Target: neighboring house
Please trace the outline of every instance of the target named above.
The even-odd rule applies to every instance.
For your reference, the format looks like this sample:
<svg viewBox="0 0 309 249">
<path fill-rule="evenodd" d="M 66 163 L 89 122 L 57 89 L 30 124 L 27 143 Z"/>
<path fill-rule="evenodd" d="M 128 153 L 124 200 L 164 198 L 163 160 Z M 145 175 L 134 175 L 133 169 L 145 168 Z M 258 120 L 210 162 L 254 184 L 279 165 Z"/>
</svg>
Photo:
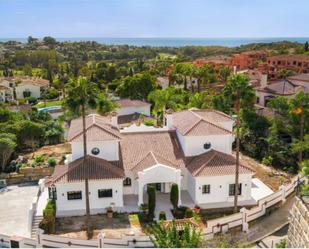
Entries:
<svg viewBox="0 0 309 249">
<path fill-rule="evenodd" d="M 257 104 L 261 105 L 262 106 L 266 106 L 269 100 L 273 98 L 278 96 L 282 96 L 290 98 L 293 98 L 297 92 L 302 91 L 308 92 L 308 89 L 301 85 L 298 85 L 291 81 L 287 79 L 288 80 L 282 80 L 274 81 L 265 86 L 258 87 L 256 88 Z"/>
<path fill-rule="evenodd" d="M 0 102 L 9 102 L 13 101 L 14 98 L 13 91 L 11 88 L 6 86 L 0 85 Z"/>
<path fill-rule="evenodd" d="M 234 120 L 227 115 L 214 110 L 205 110 L 192 109 L 174 113 L 166 113 L 166 126 L 162 128 L 136 127 L 130 131 L 130 129 L 119 130 L 116 115 L 110 117 L 93 114 L 86 117 L 87 146 L 87 157 L 83 160 L 83 146 L 82 119 L 73 120 L 69 129 L 68 139 L 72 146 L 72 154 L 68 156 L 66 164 L 57 166 L 54 173 L 46 182 L 50 190 L 50 196 L 56 198 L 57 216 L 76 215 L 85 215 L 85 178 L 89 178 L 89 188 L 91 213 L 97 213 L 104 212 L 106 207 L 110 206 L 122 210 L 132 204 L 132 198 L 138 212 L 138 206 L 143 203 L 146 196 L 146 189 L 148 184 L 155 184 L 157 192 L 170 193 L 171 183 L 176 183 L 182 191 L 179 197 L 179 205 L 181 205 L 183 192 L 187 193 L 195 204 L 205 207 L 209 205 L 215 208 L 232 206 L 235 192 L 235 165 L 236 161 L 232 153 L 232 145 L 234 138 L 232 131 Z M 240 168 L 239 205 L 252 205 L 256 203 L 252 198 L 251 193 L 252 177 L 255 172 L 241 162 Z M 128 197 L 132 197 L 131 203 L 127 203 Z"/>
<path fill-rule="evenodd" d="M 269 77 L 273 79 L 277 78 L 279 69 L 288 69 L 292 70 L 296 73 L 309 73 L 309 55 L 278 55 L 276 56 L 268 57 L 267 60 L 268 71 Z"/>
<path fill-rule="evenodd" d="M 122 99 L 116 101 L 116 102 L 118 106 L 116 110 L 118 120 L 117 120 L 119 128 L 123 128 L 129 126 L 134 123 L 137 124 L 141 123 L 146 120 L 156 121 L 155 120 L 155 118 L 151 117 L 150 112 L 150 110 L 151 104 L 140 100 Z"/>
<path fill-rule="evenodd" d="M 16 88 L 15 86 L 16 92 L 16 98 L 18 99 L 22 99 L 28 96 L 37 98 L 41 98 L 42 97 L 42 93 L 48 89 L 49 85 L 49 81 L 47 80 L 42 79 L 38 78 L 24 78 L 26 79 L 21 79 L 20 83 L 16 84 Z"/>
<path fill-rule="evenodd" d="M 11 101 L 18 99 L 22 99 L 26 97 L 30 97 L 40 98 L 42 97 L 42 93 L 48 89 L 49 85 L 49 81 L 40 78 L 30 77 L 6 77 L 0 79 L 0 86 L 4 86 L 5 87 L 10 88 L 10 91 L 8 99 Z"/>
</svg>

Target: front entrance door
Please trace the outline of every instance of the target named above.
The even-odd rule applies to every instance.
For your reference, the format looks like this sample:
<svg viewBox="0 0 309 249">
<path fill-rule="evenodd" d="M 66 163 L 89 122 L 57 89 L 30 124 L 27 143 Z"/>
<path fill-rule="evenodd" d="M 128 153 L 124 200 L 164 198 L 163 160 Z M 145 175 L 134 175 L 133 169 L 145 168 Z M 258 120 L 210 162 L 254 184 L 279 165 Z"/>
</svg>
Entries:
<svg viewBox="0 0 309 249">
<path fill-rule="evenodd" d="M 161 192 L 161 183 L 157 183 L 155 184 L 156 190 Z"/>
</svg>

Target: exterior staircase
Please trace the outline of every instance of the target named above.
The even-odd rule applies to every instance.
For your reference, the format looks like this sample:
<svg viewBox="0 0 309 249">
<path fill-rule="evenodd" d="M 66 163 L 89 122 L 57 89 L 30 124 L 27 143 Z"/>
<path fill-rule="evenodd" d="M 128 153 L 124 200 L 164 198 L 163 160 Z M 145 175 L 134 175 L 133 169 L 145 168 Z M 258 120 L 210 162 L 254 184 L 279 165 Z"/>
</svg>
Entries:
<svg viewBox="0 0 309 249">
<path fill-rule="evenodd" d="M 32 225 L 31 234 L 31 238 L 35 238 L 36 237 L 36 233 L 38 229 L 40 221 L 41 222 L 43 218 L 43 216 L 34 216 L 33 218 Z"/>
</svg>

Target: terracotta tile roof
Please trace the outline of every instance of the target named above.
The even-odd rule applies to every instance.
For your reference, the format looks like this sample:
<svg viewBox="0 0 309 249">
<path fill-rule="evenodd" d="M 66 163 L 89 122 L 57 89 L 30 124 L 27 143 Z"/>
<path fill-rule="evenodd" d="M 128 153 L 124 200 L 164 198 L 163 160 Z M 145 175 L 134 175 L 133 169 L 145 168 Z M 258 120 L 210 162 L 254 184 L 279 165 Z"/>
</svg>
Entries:
<svg viewBox="0 0 309 249">
<path fill-rule="evenodd" d="M 53 183 L 66 182 L 82 181 L 87 178 L 90 180 L 115 179 L 123 178 L 125 177 L 123 169 L 119 166 L 119 162 L 110 162 L 100 158 L 88 155 L 84 159 L 83 157 L 76 160 L 64 166 L 57 166 L 52 176 L 47 180 L 47 184 L 49 185 Z"/>
<path fill-rule="evenodd" d="M 138 172 L 151 167 L 155 165 L 160 164 L 178 169 L 179 167 L 180 166 L 176 164 L 150 151 L 150 152 L 147 153 L 146 156 L 133 167 L 132 170 L 136 175 Z"/>
<path fill-rule="evenodd" d="M 86 117 L 86 127 L 87 141 L 96 141 L 113 140 L 121 138 L 119 130 L 111 125 L 109 117 L 97 115 L 98 114 L 91 114 Z M 68 134 L 68 139 L 70 142 L 75 141 L 79 141 L 77 142 L 83 141 L 82 128 L 82 118 L 72 120 Z"/>
<path fill-rule="evenodd" d="M 309 56 L 307 55 L 277 55 L 275 56 L 267 57 L 267 60 L 276 60 L 280 59 L 285 60 L 299 60 L 308 61 L 309 63 Z"/>
<path fill-rule="evenodd" d="M 183 152 L 176 135 L 176 131 L 163 131 L 161 132 L 155 132 L 133 133 L 123 133 L 123 138 L 120 142 L 120 148 L 124 167 L 126 170 L 130 170 L 137 166 L 140 162 L 140 168 L 146 167 L 150 165 L 156 160 L 164 164 L 169 164 L 166 166 L 178 167 L 184 163 L 184 156 Z M 151 154 L 155 155 L 154 158 L 149 157 Z"/>
<path fill-rule="evenodd" d="M 139 100 L 123 99 L 119 99 L 121 100 L 116 101 L 120 108 L 131 107 L 136 107 L 149 106 L 152 104 Z"/>
<path fill-rule="evenodd" d="M 5 90 L 10 90 L 10 88 L 5 86 L 0 85 L 0 91 Z"/>
<path fill-rule="evenodd" d="M 20 82 L 19 86 L 20 85 L 27 85 L 29 84 L 41 86 L 47 86 L 49 85 L 49 81 L 48 80 L 37 77 L 1 77 L 0 80 L 0 82 L 6 81 L 11 82 L 16 82 L 14 83 Z"/>
<path fill-rule="evenodd" d="M 184 111 L 178 112 L 173 114 L 173 126 L 183 135 L 199 136 L 202 135 L 211 135 L 230 134 L 231 132 L 220 126 L 220 122 L 232 121 L 232 118 L 225 114 L 217 111 L 211 110 L 188 109 Z"/>
<path fill-rule="evenodd" d="M 187 168 L 192 175 L 196 177 L 201 176 L 211 176 L 230 175 L 234 175 L 236 168 L 236 160 L 234 156 L 217 151 L 211 149 L 210 151 L 194 157 L 187 159 Z M 249 167 L 244 165 L 245 164 L 240 163 L 239 174 L 251 174 L 255 172 Z"/>
</svg>

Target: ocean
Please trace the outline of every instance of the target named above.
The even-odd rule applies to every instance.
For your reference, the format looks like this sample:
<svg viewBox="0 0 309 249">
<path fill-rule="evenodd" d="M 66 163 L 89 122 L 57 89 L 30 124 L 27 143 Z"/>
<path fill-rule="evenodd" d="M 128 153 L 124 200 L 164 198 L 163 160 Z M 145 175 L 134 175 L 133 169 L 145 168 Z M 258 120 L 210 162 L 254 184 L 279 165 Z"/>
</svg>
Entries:
<svg viewBox="0 0 309 249">
<path fill-rule="evenodd" d="M 95 41 L 101 44 L 113 45 L 121 45 L 144 46 L 148 46 L 159 47 L 163 46 L 172 47 L 179 47 L 191 45 L 194 46 L 219 46 L 234 47 L 247 44 L 254 43 L 267 43 L 280 41 L 284 41 L 299 42 L 304 43 L 309 40 L 309 38 L 303 37 L 299 37 L 279 38 L 281 37 L 273 38 L 97 38 L 86 37 L 82 38 L 55 38 L 59 41 Z M 22 42 L 26 42 L 28 38 L 0 38 L 0 42 L 11 40 L 14 40 Z"/>
</svg>

